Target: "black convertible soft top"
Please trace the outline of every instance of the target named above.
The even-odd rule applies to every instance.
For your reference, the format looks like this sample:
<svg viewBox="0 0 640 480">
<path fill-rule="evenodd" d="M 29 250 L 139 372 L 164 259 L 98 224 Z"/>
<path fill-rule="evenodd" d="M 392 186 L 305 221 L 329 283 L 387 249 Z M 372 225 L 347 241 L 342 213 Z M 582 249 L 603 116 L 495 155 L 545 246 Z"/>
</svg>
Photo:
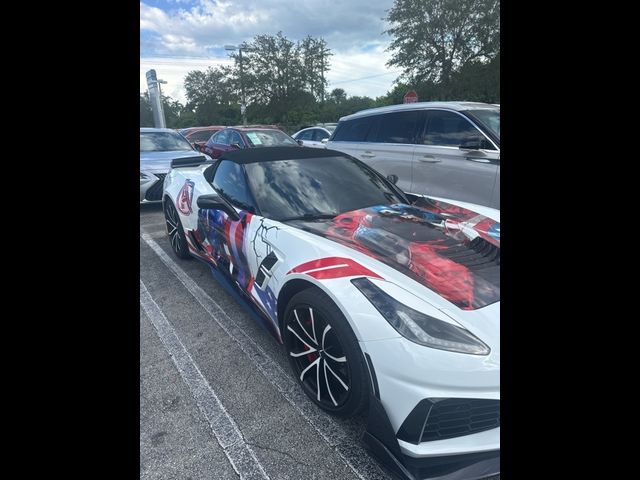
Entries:
<svg viewBox="0 0 640 480">
<path fill-rule="evenodd" d="M 325 149 L 305 147 L 275 147 L 270 147 L 252 148 L 229 151 L 222 154 L 219 160 L 229 160 L 239 164 L 285 160 L 315 158 L 321 158 L 341 156 L 346 157 L 344 153 L 329 149 Z"/>
</svg>

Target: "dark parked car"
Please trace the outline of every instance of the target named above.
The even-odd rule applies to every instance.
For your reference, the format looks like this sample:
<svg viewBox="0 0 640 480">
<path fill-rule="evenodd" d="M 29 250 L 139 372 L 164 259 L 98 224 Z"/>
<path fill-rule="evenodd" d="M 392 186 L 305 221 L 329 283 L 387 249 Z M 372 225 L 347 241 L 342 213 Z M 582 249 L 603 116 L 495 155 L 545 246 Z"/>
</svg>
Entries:
<svg viewBox="0 0 640 480">
<path fill-rule="evenodd" d="M 255 126 L 249 126 L 245 127 L 231 127 L 223 129 L 212 136 L 201 151 L 214 158 L 219 158 L 224 152 L 239 149 L 254 148 L 276 146 L 299 146 L 297 142 L 290 136 L 275 127 Z"/>
<path fill-rule="evenodd" d="M 212 135 L 221 130 L 225 128 L 225 126 L 207 126 L 205 127 L 193 127 L 181 129 L 179 131 L 196 149 L 200 150 L 206 143 Z"/>
</svg>

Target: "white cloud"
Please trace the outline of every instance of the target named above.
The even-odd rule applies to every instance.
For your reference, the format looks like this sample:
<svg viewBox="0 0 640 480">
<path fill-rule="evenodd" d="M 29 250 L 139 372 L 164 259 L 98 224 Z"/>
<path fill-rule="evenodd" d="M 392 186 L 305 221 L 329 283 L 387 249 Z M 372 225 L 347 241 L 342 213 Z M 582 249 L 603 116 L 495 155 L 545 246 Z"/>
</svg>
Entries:
<svg viewBox="0 0 640 480">
<path fill-rule="evenodd" d="M 332 0 L 225 0 L 219 1 L 201 0 L 190 6 L 175 5 L 176 9 L 168 12 L 140 2 L 140 26 L 143 37 L 140 75 L 142 92 L 146 89 L 145 72 L 150 68 L 156 68 L 159 77 L 168 81 L 164 91 L 169 95 L 184 102 L 183 78 L 188 72 L 196 69 L 205 70 L 207 66 L 228 63 L 228 57 L 217 57 L 210 61 L 183 57 L 220 55 L 224 44 L 236 44 L 251 40 L 257 34 L 274 34 L 280 31 L 291 40 L 299 40 L 308 35 L 324 38 L 332 51 L 331 68 L 327 75 L 330 89 L 341 87 L 350 95 L 380 96 L 388 92 L 398 75 L 385 65 L 389 58 L 389 53 L 384 51 L 390 40 L 384 32 L 388 27 L 383 19 L 394 0 L 351 0 L 345 3 Z"/>
<path fill-rule="evenodd" d="M 167 84 L 160 85 L 164 94 L 183 103 L 186 102 L 184 83 L 184 79 L 188 72 L 195 70 L 205 70 L 209 67 L 214 67 L 220 65 L 229 65 L 233 62 L 227 57 L 213 57 L 209 59 L 157 57 L 153 58 L 142 58 L 140 61 L 140 92 L 147 91 L 146 72 L 151 69 L 155 69 L 158 78 L 167 81 Z"/>
</svg>

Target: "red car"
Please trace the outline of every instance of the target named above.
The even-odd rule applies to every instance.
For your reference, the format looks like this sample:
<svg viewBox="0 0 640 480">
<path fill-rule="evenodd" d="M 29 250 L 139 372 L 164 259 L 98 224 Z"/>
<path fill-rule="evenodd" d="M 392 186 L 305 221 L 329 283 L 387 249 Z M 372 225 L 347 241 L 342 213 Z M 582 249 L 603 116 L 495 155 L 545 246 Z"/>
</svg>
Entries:
<svg viewBox="0 0 640 480">
<path fill-rule="evenodd" d="M 214 158 L 219 158 L 225 152 L 230 150 L 274 146 L 299 146 L 299 144 L 290 136 L 273 126 L 247 126 L 245 127 L 233 127 L 225 128 L 219 131 L 212 136 L 201 151 Z"/>
<path fill-rule="evenodd" d="M 220 130 L 225 128 L 225 126 L 208 126 L 204 127 L 194 127 L 186 128 L 179 130 L 179 133 L 183 135 L 197 150 L 201 150 L 212 135 Z"/>
</svg>

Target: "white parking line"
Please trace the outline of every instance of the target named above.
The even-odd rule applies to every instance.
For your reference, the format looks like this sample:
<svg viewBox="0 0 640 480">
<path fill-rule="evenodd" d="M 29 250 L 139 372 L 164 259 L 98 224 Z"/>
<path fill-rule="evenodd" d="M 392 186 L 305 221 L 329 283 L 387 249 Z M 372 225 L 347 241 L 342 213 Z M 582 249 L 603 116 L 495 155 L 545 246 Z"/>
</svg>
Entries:
<svg viewBox="0 0 640 480">
<path fill-rule="evenodd" d="M 175 275 L 189 292 L 202 306 L 219 326 L 230 336 L 264 376 L 334 450 L 359 479 L 364 480 L 384 479 L 389 478 L 376 467 L 372 468 L 371 461 L 366 451 L 344 428 L 310 401 L 299 386 L 279 364 L 270 358 L 268 354 L 229 317 L 225 311 L 172 260 L 151 236 L 145 233 L 141 233 L 141 237 Z M 350 445 L 348 449 L 338 448 L 346 442 Z"/>
<path fill-rule="evenodd" d="M 265 479 L 269 478 L 250 446 L 245 442 L 241 432 L 233 419 L 228 413 L 212 388 L 191 357 L 162 311 L 150 295 L 144 283 L 140 279 L 140 302 L 146 314 L 154 326 L 165 348 L 170 355 L 180 374 L 206 419 L 214 435 L 234 469 L 239 475 L 241 480 Z"/>
</svg>

